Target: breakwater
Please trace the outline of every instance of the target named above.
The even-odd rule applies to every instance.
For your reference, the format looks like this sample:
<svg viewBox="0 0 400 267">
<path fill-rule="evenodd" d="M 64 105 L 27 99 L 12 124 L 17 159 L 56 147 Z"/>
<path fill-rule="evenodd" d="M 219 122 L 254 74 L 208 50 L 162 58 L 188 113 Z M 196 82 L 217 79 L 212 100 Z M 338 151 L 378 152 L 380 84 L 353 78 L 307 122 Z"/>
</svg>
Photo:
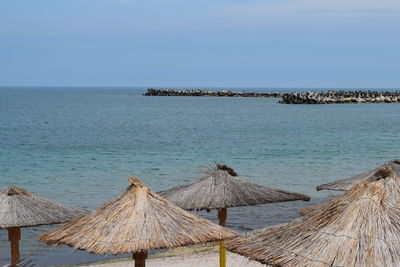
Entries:
<svg viewBox="0 0 400 267">
<path fill-rule="evenodd" d="M 283 95 L 282 100 L 278 103 L 289 104 L 333 104 L 356 103 L 395 103 L 400 102 L 400 92 L 397 91 L 393 92 L 367 91 L 335 91 L 315 92 L 302 92 L 288 93 Z"/>
<path fill-rule="evenodd" d="M 236 92 L 228 90 L 214 91 L 198 89 L 177 90 L 173 89 L 157 89 L 149 88 L 143 96 L 201 96 L 224 97 L 253 97 L 276 98 L 281 98 L 285 93 L 273 92 L 264 93 L 250 92 Z"/>
<path fill-rule="evenodd" d="M 223 97 L 253 97 L 276 98 L 282 98 L 278 103 L 287 104 L 333 104 L 356 103 L 400 103 L 400 91 L 332 91 L 332 90 L 317 92 L 310 91 L 285 93 L 279 92 L 268 92 L 264 93 L 254 92 L 237 92 L 228 90 L 214 91 L 198 89 L 177 90 L 173 89 L 156 89 L 150 88 L 142 95 L 147 96 L 200 96 Z"/>
</svg>

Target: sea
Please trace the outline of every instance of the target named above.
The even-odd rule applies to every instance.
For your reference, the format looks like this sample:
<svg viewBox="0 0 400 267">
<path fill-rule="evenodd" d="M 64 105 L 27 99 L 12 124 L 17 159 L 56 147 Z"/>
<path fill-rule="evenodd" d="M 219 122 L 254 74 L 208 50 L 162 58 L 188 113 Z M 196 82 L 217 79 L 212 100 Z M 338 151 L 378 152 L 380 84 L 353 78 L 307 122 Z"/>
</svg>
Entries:
<svg viewBox="0 0 400 267">
<path fill-rule="evenodd" d="M 36 194 L 64 204 L 92 210 L 123 192 L 129 186 L 128 177 L 136 176 L 155 191 L 191 182 L 204 175 L 201 171 L 214 162 L 222 162 L 234 168 L 240 178 L 261 184 L 306 194 L 312 198 L 310 202 L 293 202 L 233 208 L 228 209 L 227 226 L 243 233 L 289 221 L 298 217 L 298 211 L 307 206 L 329 200 L 341 193 L 330 191 L 316 191 L 315 186 L 370 170 L 390 160 L 400 158 L 400 104 L 361 104 L 293 105 L 279 104 L 277 98 L 180 97 L 155 97 L 141 96 L 147 88 L 0 87 L 0 190 L 12 185 L 22 187 Z M 36 266 L 46 266 L 84 263 L 117 258 L 109 255 L 95 255 L 65 247 L 45 246 L 36 240 L 38 235 L 57 226 L 41 226 L 22 229 L 21 252 L 23 258 L 32 259 Z M 9 263 L 9 244 L 6 230 L 0 228 L 0 266 Z M 236 88 L 240 90 L 262 92 L 269 91 L 295 91 L 308 89 Z M 216 211 L 197 213 L 217 223 Z"/>
</svg>

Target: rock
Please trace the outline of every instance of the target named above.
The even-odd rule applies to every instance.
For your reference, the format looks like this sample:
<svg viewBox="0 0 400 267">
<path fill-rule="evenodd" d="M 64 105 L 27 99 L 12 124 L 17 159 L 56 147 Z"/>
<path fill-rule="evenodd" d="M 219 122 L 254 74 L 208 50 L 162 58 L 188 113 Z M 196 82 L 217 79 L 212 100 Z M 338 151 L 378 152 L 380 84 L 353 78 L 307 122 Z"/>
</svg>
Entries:
<svg viewBox="0 0 400 267">
<path fill-rule="evenodd" d="M 147 96 L 206 96 L 229 97 L 258 97 L 273 98 L 277 98 L 281 97 L 286 93 L 280 93 L 276 92 L 266 93 L 244 92 L 234 92 L 229 90 L 213 91 L 208 90 L 190 89 L 186 90 L 164 89 L 157 89 L 149 88 L 145 94 L 142 95 Z"/>
<path fill-rule="evenodd" d="M 351 103 L 389 103 L 400 102 L 400 92 L 382 92 L 360 91 L 336 91 L 316 92 L 312 92 L 308 91 L 306 92 L 302 92 L 288 93 L 283 95 L 282 100 L 278 103 L 291 104 L 328 104 Z"/>
</svg>

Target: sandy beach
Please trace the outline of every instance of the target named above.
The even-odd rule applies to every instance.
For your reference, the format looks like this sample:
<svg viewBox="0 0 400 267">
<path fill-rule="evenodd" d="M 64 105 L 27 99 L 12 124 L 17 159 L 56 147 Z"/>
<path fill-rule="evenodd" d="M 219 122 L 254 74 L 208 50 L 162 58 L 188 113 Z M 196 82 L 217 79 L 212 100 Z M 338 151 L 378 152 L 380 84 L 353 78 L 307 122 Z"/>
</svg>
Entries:
<svg viewBox="0 0 400 267">
<path fill-rule="evenodd" d="M 162 266 L 177 267 L 215 267 L 219 266 L 219 256 L 217 252 L 208 252 L 202 252 L 184 255 L 175 256 L 155 257 L 150 257 L 146 261 L 146 266 L 151 267 L 158 267 Z M 251 261 L 248 259 L 239 255 L 233 253 L 227 252 L 227 266 L 232 267 L 241 267 L 245 266 L 250 267 L 260 267 L 265 265 L 255 261 Z M 90 264 L 81 265 L 81 266 L 94 267 L 124 267 L 133 266 L 133 261 L 128 259 L 124 259 L 122 260 L 112 261 Z"/>
</svg>

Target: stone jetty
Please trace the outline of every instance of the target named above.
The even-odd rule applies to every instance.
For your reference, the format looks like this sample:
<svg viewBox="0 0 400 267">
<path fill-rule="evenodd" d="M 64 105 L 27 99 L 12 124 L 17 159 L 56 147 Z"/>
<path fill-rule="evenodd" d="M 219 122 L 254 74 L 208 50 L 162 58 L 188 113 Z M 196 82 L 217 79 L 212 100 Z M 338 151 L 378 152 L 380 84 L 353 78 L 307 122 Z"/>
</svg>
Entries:
<svg viewBox="0 0 400 267">
<path fill-rule="evenodd" d="M 187 89 L 183 90 L 169 89 L 157 89 L 149 88 L 143 96 L 201 96 L 224 97 L 252 97 L 275 98 L 282 98 L 278 103 L 287 104 L 328 104 L 361 103 L 400 103 L 400 91 L 332 91 L 332 90 L 317 92 L 310 91 L 302 92 L 283 93 L 277 92 L 262 93 L 252 92 L 238 92 L 227 90 L 215 91 L 196 89 Z"/>
<path fill-rule="evenodd" d="M 333 104 L 356 103 L 395 103 L 400 102 L 400 91 L 391 92 L 369 91 L 336 91 L 314 92 L 306 91 L 308 92 L 302 92 L 288 93 L 283 95 L 282 100 L 278 103 L 289 104 Z"/>
<path fill-rule="evenodd" d="M 281 98 L 285 93 L 273 92 L 266 93 L 248 92 L 236 92 L 228 90 L 215 91 L 196 89 L 187 89 L 183 90 L 169 89 L 157 89 L 149 88 L 143 96 L 201 96 L 224 97 L 253 97 L 276 98 Z"/>
</svg>

